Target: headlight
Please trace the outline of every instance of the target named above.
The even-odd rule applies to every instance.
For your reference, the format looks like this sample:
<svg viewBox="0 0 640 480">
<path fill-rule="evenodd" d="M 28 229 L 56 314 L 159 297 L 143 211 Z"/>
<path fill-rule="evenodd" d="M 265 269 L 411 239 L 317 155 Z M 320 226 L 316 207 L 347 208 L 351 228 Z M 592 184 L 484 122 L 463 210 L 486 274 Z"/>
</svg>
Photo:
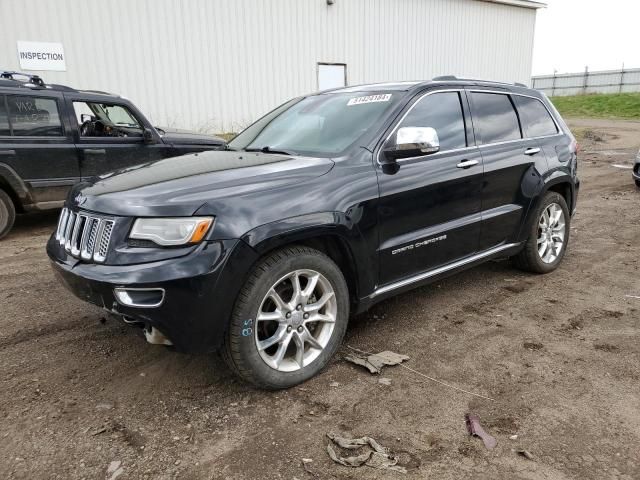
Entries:
<svg viewBox="0 0 640 480">
<path fill-rule="evenodd" d="M 135 221 L 132 229 L 129 238 L 134 239 L 148 240 L 162 246 L 174 246 L 200 242 L 209 230 L 214 220 L 212 217 L 182 217 L 180 218 L 140 218 Z"/>
</svg>

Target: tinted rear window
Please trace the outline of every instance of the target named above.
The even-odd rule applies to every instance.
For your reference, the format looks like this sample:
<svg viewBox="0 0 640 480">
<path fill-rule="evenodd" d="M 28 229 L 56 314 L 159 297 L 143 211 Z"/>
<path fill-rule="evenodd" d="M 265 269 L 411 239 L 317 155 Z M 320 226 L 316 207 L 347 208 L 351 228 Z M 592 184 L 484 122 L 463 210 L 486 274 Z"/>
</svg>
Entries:
<svg viewBox="0 0 640 480">
<path fill-rule="evenodd" d="M 488 93 L 482 93 L 472 92 L 474 111 L 474 126 L 479 131 L 482 144 L 486 144 L 521 139 L 521 134 L 517 114 L 508 95 Z"/>
<path fill-rule="evenodd" d="M 8 95 L 7 99 L 10 121 L 13 131 L 13 136 L 63 136 L 63 131 L 59 115 L 57 103 L 55 99 L 37 97 Z"/>
<path fill-rule="evenodd" d="M 524 97 L 516 95 L 514 97 L 520 116 L 523 128 L 527 137 L 535 137 L 551 135 L 558 133 L 557 128 L 550 114 L 542 102 L 534 98 L 528 97 Z"/>
<path fill-rule="evenodd" d="M 0 136 L 6 136 L 10 135 L 10 129 L 8 120 L 8 116 L 6 108 L 5 99 L 4 95 L 0 95 Z"/>
<path fill-rule="evenodd" d="M 399 127 L 431 127 L 435 129 L 439 138 L 441 151 L 449 150 L 466 147 L 466 136 L 464 120 L 459 93 L 455 92 L 444 92 L 427 95 L 417 102 L 413 108 L 402 121 Z"/>
</svg>

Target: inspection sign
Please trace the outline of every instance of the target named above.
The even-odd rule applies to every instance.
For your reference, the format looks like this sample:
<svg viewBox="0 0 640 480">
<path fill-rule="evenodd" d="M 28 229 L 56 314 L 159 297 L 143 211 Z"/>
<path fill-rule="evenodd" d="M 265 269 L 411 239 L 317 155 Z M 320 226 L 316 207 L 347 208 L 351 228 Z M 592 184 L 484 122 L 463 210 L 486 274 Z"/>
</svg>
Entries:
<svg viewBox="0 0 640 480">
<path fill-rule="evenodd" d="M 17 41 L 17 48 L 20 67 L 23 70 L 61 71 L 66 71 L 66 65 L 64 51 L 62 43 L 39 42 L 25 41 Z"/>
</svg>

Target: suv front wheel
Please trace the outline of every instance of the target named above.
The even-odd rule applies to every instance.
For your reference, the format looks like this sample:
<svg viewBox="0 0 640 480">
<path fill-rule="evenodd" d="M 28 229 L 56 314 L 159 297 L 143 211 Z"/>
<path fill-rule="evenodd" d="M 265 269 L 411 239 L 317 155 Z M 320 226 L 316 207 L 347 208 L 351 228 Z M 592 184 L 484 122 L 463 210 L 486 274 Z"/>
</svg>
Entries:
<svg viewBox="0 0 640 480">
<path fill-rule="evenodd" d="M 349 297 L 346 282 L 338 266 L 328 257 L 317 250 L 301 246 L 293 246 L 274 252 L 255 267 L 238 296 L 222 353 L 227 364 L 243 379 L 261 388 L 274 389 L 287 388 L 303 382 L 317 374 L 329 361 L 341 344 L 346 329 L 349 313 Z"/>
<path fill-rule="evenodd" d="M 531 226 L 528 239 L 523 250 L 513 258 L 514 263 L 518 268 L 535 273 L 547 273 L 555 270 L 563 259 L 569 239 L 570 229 L 570 216 L 566 202 L 563 196 L 555 192 L 547 192 L 540 203 L 536 212 L 535 220 Z"/>
<path fill-rule="evenodd" d="M 15 219 L 16 212 L 15 207 L 12 200 L 6 192 L 0 189 L 0 239 L 7 235 L 13 226 Z"/>
</svg>

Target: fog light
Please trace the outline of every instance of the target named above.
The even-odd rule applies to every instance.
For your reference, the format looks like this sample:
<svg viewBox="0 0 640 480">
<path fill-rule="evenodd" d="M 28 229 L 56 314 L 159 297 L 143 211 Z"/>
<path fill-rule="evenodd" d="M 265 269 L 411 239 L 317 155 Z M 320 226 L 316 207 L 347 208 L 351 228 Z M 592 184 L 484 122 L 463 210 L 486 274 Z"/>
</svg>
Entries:
<svg viewBox="0 0 640 480">
<path fill-rule="evenodd" d="M 114 294 L 118 302 L 123 306 L 139 308 L 153 308 L 158 307 L 164 302 L 165 290 L 161 288 L 129 288 L 119 287 L 114 289 Z"/>
</svg>

